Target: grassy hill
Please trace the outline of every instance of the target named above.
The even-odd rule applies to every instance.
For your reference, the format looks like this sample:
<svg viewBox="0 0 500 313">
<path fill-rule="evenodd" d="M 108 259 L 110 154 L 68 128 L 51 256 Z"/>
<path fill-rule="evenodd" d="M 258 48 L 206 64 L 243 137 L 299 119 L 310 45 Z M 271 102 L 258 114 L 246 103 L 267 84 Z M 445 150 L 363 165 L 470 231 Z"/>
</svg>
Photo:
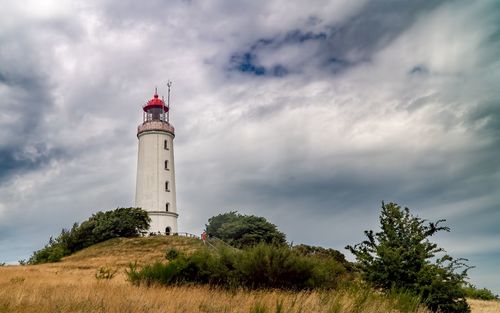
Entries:
<svg viewBox="0 0 500 313">
<path fill-rule="evenodd" d="M 136 262 L 139 266 L 158 261 L 166 262 L 164 255 L 167 249 L 176 248 L 188 254 L 204 246 L 200 240 L 192 238 L 159 236 L 138 238 L 117 238 L 90 247 L 64 258 L 62 262 L 28 266 L 0 266 L 0 312 L 35 312 L 39 313 L 58 312 L 146 312 L 150 313 L 163 312 L 256 312 L 264 313 L 285 312 L 337 312 L 376 313 L 399 312 L 393 300 L 365 289 L 345 289 L 327 292 L 312 291 L 304 292 L 288 292 L 273 290 L 251 291 L 224 291 L 201 286 L 165 287 L 135 287 L 126 281 L 125 270 L 130 262 Z M 473 313 L 500 312 L 498 303 L 473 302 Z M 116 271 L 116 275 L 111 279 L 96 279 L 95 274 L 101 267 Z M 425 308 L 418 308 L 413 312 L 428 313 Z"/>
<path fill-rule="evenodd" d="M 56 264 L 68 267 L 87 268 L 91 268 L 95 269 L 101 266 L 109 266 L 121 268 L 128 267 L 128 263 L 137 261 L 138 265 L 148 264 L 157 261 L 165 261 L 165 251 L 170 248 L 175 248 L 188 254 L 198 249 L 203 248 L 203 244 L 201 240 L 194 238 L 171 236 L 155 236 L 151 237 L 123 238 L 112 239 L 92 246 L 82 250 L 62 259 L 62 262 Z"/>
</svg>

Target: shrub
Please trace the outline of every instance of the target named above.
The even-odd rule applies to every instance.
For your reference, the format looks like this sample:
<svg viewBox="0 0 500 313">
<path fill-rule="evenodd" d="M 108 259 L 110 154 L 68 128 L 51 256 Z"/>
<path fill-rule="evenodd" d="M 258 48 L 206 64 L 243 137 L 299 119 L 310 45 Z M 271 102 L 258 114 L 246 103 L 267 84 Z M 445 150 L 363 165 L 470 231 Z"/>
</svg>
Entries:
<svg viewBox="0 0 500 313">
<path fill-rule="evenodd" d="M 98 212 L 94 214 L 80 225 L 75 222 L 70 230 L 63 229 L 60 234 L 56 239 L 50 238 L 48 243 L 42 249 L 35 251 L 28 261 L 28 264 L 37 264 L 51 262 L 57 262 L 63 257 L 92 245 L 116 237 L 135 237 L 145 233 L 149 226 L 150 219 L 147 212 L 139 208 L 119 208 L 114 210 L 103 212 Z"/>
<path fill-rule="evenodd" d="M 350 272 L 355 270 L 354 264 L 346 260 L 345 255 L 339 251 L 334 249 L 307 245 L 303 244 L 293 246 L 293 251 L 301 255 L 306 256 L 323 259 L 330 259 L 342 264 L 346 269 Z"/>
<path fill-rule="evenodd" d="M 485 288 L 479 289 L 475 286 L 470 284 L 467 284 L 464 288 L 465 293 L 468 298 L 484 300 L 498 300 L 499 296 L 494 294 L 491 290 Z"/>
<path fill-rule="evenodd" d="M 171 248 L 172 249 L 168 249 L 166 252 L 165 258 L 170 261 L 175 260 L 178 256 L 179 258 L 180 252 L 176 249 Z"/>
<path fill-rule="evenodd" d="M 269 244 L 282 245 L 286 245 L 286 239 L 285 235 L 277 229 L 276 225 L 269 222 L 264 218 L 251 215 L 243 215 L 233 212 L 221 214 L 210 218 L 206 227 L 206 232 L 209 237 L 216 237 L 237 248 L 241 248 L 253 246 L 260 243 L 265 243 Z"/>
<path fill-rule="evenodd" d="M 346 270 L 341 264 L 333 260 L 322 260 L 299 255 L 287 247 L 279 247 L 270 245 L 260 244 L 242 251 L 226 248 L 221 248 L 216 251 L 200 250 L 189 256 L 180 255 L 165 265 L 158 262 L 138 270 L 135 264 L 131 264 L 127 273 L 129 281 L 135 284 L 181 284 L 192 283 L 205 284 L 229 288 L 234 288 L 240 286 L 251 289 L 266 288 L 275 288 L 291 290 L 309 289 L 317 287 L 326 288 L 334 288 Z"/>
<path fill-rule="evenodd" d="M 395 289 L 399 291 L 408 292 L 421 297 L 422 301 L 432 310 L 447 313 L 457 313 L 470 312 L 462 286 L 470 267 L 463 263 L 463 259 L 454 259 L 448 255 L 438 257 L 437 253 L 445 251 L 441 248 L 429 241 L 429 237 L 440 231 L 449 231 L 448 227 L 439 226 L 442 220 L 432 223 L 411 215 L 408 208 L 403 209 L 395 203 L 386 204 L 382 202 L 382 211 L 380 217 L 381 231 L 375 234 L 372 230 L 364 232 L 368 239 L 359 244 L 347 247 L 356 257 L 364 279 L 375 287 L 388 291 Z"/>
<path fill-rule="evenodd" d="M 117 272 L 119 270 L 106 267 L 101 267 L 96 271 L 95 278 L 99 280 L 106 279 L 108 280 L 113 278 Z"/>
</svg>

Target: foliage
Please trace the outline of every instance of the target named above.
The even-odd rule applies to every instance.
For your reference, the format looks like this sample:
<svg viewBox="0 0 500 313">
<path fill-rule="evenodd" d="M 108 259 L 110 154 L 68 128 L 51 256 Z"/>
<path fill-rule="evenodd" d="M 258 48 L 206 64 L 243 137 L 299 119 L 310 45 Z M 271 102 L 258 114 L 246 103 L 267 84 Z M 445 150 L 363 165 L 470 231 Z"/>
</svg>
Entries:
<svg viewBox="0 0 500 313">
<path fill-rule="evenodd" d="M 434 243 L 430 242 L 428 238 L 440 231 L 449 231 L 449 227 L 439 226 L 444 220 L 430 222 L 411 215 L 408 208 L 403 209 L 395 203 L 383 204 L 380 219 L 381 231 L 376 233 L 372 231 L 364 231 L 367 239 L 358 245 L 347 247 L 356 257 L 363 274 L 364 279 L 375 287 L 388 291 L 395 290 L 409 292 L 421 297 L 422 301 L 432 310 L 447 313 L 471 312 L 465 300 L 465 293 L 462 287 L 469 267 L 463 263 L 464 259 L 453 259 L 450 255 L 437 256 L 437 254 L 445 251 Z"/>
<path fill-rule="evenodd" d="M 28 264 L 28 261 L 24 260 L 26 259 L 22 259 L 18 261 L 19 265 L 23 266 Z"/>
<path fill-rule="evenodd" d="M 471 284 L 467 284 L 464 288 L 465 293 L 467 298 L 477 299 L 484 300 L 499 300 L 499 296 L 494 294 L 490 289 L 484 288 L 479 289 L 475 286 Z"/>
<path fill-rule="evenodd" d="M 170 261 L 171 261 L 179 257 L 180 253 L 177 249 L 171 248 L 166 251 L 165 258 Z"/>
<path fill-rule="evenodd" d="M 63 229 L 60 234 L 55 240 L 51 237 L 45 247 L 37 251 L 35 251 L 28 261 L 28 264 L 37 264 L 51 262 L 57 262 L 63 257 L 92 245 L 112 238 L 121 237 L 136 237 L 144 233 L 149 227 L 150 219 L 145 211 L 139 208 L 118 208 L 114 210 L 103 212 L 98 212 L 94 214 L 86 221 L 79 225 L 76 222 L 70 230 Z"/>
<path fill-rule="evenodd" d="M 336 261 L 340 263 L 350 272 L 356 270 L 351 262 L 347 261 L 344 254 L 337 250 L 329 248 L 325 248 L 317 246 L 313 246 L 302 244 L 298 245 L 292 247 L 293 251 L 301 255 L 306 256 L 314 257 L 324 259 L 331 259 Z"/>
<path fill-rule="evenodd" d="M 96 271 L 95 277 L 99 280 L 106 279 L 108 280 L 113 278 L 116 274 L 118 270 L 107 267 L 101 267 Z"/>
<path fill-rule="evenodd" d="M 262 243 L 241 251 L 233 249 L 221 248 L 215 251 L 204 249 L 197 251 L 190 256 L 186 256 L 181 254 L 167 264 L 158 262 L 138 270 L 136 264 L 132 264 L 127 272 L 128 278 L 132 283 L 149 285 L 154 284 L 189 284 L 194 283 L 231 288 L 242 286 L 250 289 L 271 288 L 290 290 L 298 290 L 316 288 L 335 288 L 346 272 L 346 270 L 341 263 L 330 259 L 321 259 L 304 256 L 298 254 L 286 246 L 267 245 Z"/>
<path fill-rule="evenodd" d="M 4 266 L 7 264 L 4 262 L 0 262 L 0 266 Z"/>
<path fill-rule="evenodd" d="M 282 245 L 286 245 L 286 239 L 285 234 L 279 231 L 275 225 L 269 222 L 264 218 L 251 215 L 243 215 L 233 211 L 228 213 L 220 214 L 209 219 L 206 225 L 206 232 L 209 237 L 215 237 L 220 239 L 237 248 L 241 248 L 253 246 L 260 243 L 265 243 L 269 244 Z"/>
</svg>

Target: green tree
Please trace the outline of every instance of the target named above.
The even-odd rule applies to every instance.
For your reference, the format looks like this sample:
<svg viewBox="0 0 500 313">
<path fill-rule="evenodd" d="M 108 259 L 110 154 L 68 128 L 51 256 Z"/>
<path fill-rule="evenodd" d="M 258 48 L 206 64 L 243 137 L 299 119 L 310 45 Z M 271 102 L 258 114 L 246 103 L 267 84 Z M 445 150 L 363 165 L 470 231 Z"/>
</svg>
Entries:
<svg viewBox="0 0 500 313">
<path fill-rule="evenodd" d="M 251 215 L 241 215 L 234 211 L 228 213 L 220 214 L 209 219 L 206 225 L 206 232 L 209 237 L 215 237 L 220 239 L 237 248 L 240 248 L 253 246 L 259 243 L 264 243 L 280 245 L 286 245 L 286 239 L 285 234 L 279 231 L 275 225 L 269 222 L 264 218 Z"/>
<path fill-rule="evenodd" d="M 446 252 L 436 244 L 429 241 L 430 237 L 441 231 L 449 231 L 448 227 L 440 225 L 444 220 L 430 222 L 411 215 L 408 208 L 403 209 L 395 203 L 383 203 L 380 218 L 381 231 L 376 233 L 371 230 L 365 232 L 367 240 L 353 246 L 347 245 L 346 249 L 350 250 L 356 257 L 364 279 L 375 287 L 388 291 L 393 289 L 408 291 L 420 296 L 422 300 L 431 310 L 448 313 L 471 312 L 465 300 L 465 294 L 462 287 L 470 267 L 463 263 L 464 259 L 455 259 L 446 254 L 439 256 L 437 255 Z"/>
<path fill-rule="evenodd" d="M 118 208 L 114 210 L 103 212 L 97 212 L 81 224 L 74 223 L 70 230 L 63 229 L 58 237 L 54 239 L 51 237 L 45 247 L 33 253 L 27 264 L 35 264 L 51 262 L 57 262 L 63 257 L 92 245 L 112 238 L 121 237 L 135 237 L 145 233 L 149 227 L 150 219 L 146 211 L 139 208 Z"/>
</svg>

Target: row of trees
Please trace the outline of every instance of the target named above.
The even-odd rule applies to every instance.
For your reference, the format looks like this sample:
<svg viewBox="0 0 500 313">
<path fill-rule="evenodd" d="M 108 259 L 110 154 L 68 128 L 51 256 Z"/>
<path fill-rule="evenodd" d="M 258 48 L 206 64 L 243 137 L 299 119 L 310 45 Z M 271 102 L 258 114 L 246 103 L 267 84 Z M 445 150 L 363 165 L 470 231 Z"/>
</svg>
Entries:
<svg viewBox="0 0 500 313">
<path fill-rule="evenodd" d="M 66 256 L 97 243 L 113 238 L 120 237 L 135 237 L 145 233 L 149 227 L 150 219 L 147 212 L 139 208 L 119 208 L 109 211 L 95 213 L 87 220 L 80 224 L 75 223 L 71 229 L 63 229 L 58 237 L 54 239 L 51 237 L 45 247 L 37 251 L 35 251 L 28 261 L 28 264 L 36 264 L 59 261 L 62 257 Z"/>
</svg>

